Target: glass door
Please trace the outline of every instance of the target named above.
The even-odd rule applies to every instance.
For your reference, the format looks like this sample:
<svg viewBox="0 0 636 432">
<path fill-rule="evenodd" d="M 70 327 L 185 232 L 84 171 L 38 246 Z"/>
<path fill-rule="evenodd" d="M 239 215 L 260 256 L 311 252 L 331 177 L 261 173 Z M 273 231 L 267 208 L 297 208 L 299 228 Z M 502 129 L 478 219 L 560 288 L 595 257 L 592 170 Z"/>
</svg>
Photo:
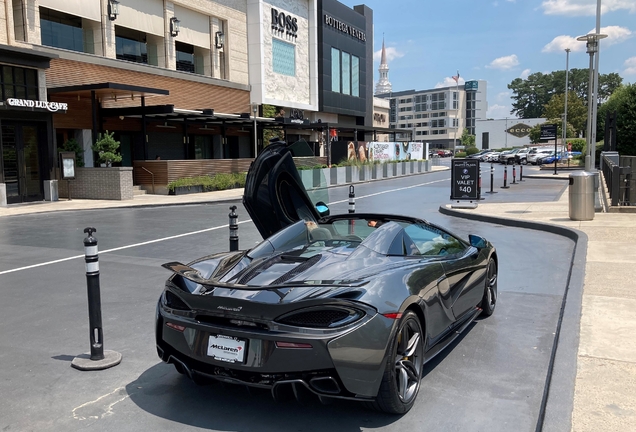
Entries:
<svg viewBox="0 0 636 432">
<path fill-rule="evenodd" d="M 2 157 L 4 173 L 4 181 L 6 185 L 8 203 L 16 203 L 39 200 L 43 199 L 39 151 L 40 128 L 36 125 L 27 125 L 3 123 L 1 128 L 2 146 Z"/>
</svg>

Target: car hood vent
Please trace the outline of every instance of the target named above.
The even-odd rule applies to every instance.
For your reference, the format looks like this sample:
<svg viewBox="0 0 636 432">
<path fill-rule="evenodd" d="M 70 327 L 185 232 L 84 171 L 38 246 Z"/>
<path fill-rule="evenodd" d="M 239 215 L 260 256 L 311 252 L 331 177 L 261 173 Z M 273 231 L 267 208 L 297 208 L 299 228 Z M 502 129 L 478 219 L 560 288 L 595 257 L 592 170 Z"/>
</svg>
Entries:
<svg viewBox="0 0 636 432">
<path fill-rule="evenodd" d="M 322 256 L 321 254 L 317 254 L 308 259 L 278 278 L 272 282 L 273 285 L 282 284 L 298 275 L 307 270 L 314 265 L 319 262 Z"/>
</svg>

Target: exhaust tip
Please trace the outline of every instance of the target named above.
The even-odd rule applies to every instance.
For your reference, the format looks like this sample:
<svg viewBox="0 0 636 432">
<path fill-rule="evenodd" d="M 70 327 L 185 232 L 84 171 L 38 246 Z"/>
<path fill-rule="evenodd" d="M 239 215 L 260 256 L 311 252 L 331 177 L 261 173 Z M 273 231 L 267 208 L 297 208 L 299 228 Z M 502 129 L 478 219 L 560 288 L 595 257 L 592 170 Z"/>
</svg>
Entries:
<svg viewBox="0 0 636 432">
<path fill-rule="evenodd" d="M 330 377 L 320 377 L 312 378 L 309 383 L 314 390 L 320 393 L 334 395 L 341 394 L 341 389 L 337 382 L 334 378 L 329 376 Z"/>
</svg>

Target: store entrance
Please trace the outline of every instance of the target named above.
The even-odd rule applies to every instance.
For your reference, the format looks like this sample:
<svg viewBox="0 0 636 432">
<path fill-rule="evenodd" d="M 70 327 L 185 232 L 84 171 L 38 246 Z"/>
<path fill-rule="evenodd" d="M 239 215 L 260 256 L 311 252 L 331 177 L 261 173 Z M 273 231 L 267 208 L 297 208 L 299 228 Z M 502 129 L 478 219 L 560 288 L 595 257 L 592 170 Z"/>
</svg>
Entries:
<svg viewBox="0 0 636 432">
<path fill-rule="evenodd" d="M 39 200 L 43 199 L 40 157 L 38 144 L 44 135 L 44 127 L 37 124 L 4 122 L 3 120 L 1 127 L 2 160 L 6 190 L 8 204 Z"/>
</svg>

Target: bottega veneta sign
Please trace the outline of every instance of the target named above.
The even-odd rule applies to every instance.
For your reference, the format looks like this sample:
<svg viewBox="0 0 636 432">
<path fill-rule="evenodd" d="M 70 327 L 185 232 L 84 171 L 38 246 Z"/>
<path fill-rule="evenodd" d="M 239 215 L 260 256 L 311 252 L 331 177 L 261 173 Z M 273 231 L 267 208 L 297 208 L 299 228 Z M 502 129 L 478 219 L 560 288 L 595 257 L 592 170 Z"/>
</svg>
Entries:
<svg viewBox="0 0 636 432">
<path fill-rule="evenodd" d="M 531 127 L 525 124 L 521 123 L 519 123 L 507 129 L 506 132 L 516 137 L 521 138 L 526 136 L 529 135 L 530 131 L 531 131 Z"/>
<path fill-rule="evenodd" d="M 280 33 L 284 33 L 288 36 L 297 37 L 298 25 L 297 18 L 283 12 L 281 12 L 276 9 L 272 8 L 271 11 L 271 29 Z"/>
<path fill-rule="evenodd" d="M 332 27 L 361 41 L 366 43 L 366 34 L 348 24 L 338 20 L 329 15 L 325 14 L 325 19 L 324 21 L 326 25 Z"/>
<path fill-rule="evenodd" d="M 10 98 L 6 100 L 7 105 L 14 107 L 35 108 L 45 109 L 51 112 L 63 111 L 67 110 L 67 103 L 52 102 L 32 100 Z"/>
</svg>

